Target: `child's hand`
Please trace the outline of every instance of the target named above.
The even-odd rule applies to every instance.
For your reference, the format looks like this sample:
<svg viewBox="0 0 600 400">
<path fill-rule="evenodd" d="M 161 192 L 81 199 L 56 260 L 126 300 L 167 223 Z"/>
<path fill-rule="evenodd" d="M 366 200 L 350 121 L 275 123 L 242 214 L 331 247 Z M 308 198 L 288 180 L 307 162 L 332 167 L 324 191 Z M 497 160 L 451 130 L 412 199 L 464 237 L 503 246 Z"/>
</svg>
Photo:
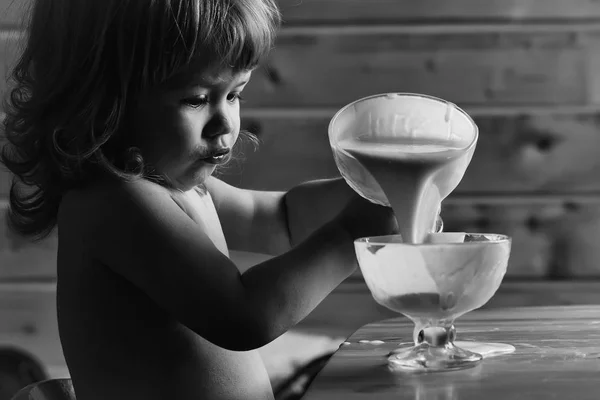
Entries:
<svg viewBox="0 0 600 400">
<path fill-rule="evenodd" d="M 352 199 L 336 218 L 338 223 L 340 223 L 347 232 L 355 239 L 362 237 L 386 235 L 398 233 L 398 225 L 394 214 L 391 208 L 378 205 L 371 202 L 357 195 L 352 198 Z"/>
</svg>

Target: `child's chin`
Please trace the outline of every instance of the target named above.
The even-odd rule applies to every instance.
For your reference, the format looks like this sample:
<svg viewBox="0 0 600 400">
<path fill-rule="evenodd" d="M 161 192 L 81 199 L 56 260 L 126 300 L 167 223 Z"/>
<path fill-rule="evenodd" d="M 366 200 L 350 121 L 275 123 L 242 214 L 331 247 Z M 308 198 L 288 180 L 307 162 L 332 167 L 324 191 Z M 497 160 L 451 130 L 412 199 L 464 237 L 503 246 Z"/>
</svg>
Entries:
<svg viewBox="0 0 600 400">
<path fill-rule="evenodd" d="M 194 172 L 193 176 L 190 180 L 190 185 L 197 186 L 202 184 L 212 175 L 216 168 L 216 165 L 206 163 L 199 168 Z"/>
</svg>

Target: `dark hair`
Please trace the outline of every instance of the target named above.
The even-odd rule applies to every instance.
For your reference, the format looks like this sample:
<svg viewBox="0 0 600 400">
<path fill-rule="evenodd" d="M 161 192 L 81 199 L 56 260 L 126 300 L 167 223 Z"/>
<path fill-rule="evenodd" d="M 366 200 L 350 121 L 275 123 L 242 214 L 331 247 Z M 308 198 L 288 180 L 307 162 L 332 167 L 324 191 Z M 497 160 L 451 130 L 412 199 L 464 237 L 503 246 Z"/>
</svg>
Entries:
<svg viewBox="0 0 600 400">
<path fill-rule="evenodd" d="M 55 228 L 60 201 L 67 190 L 83 186 L 104 173 L 125 180 L 137 179 L 151 174 L 138 151 L 129 145 L 125 127 L 128 113 L 137 96 L 143 91 L 164 81 L 194 60 L 202 59 L 241 71 L 252 69 L 265 59 L 273 44 L 280 17 L 275 0 L 35 0 L 31 14 L 24 50 L 11 75 L 13 86 L 5 102 L 4 129 L 7 141 L 2 150 L 1 161 L 14 175 L 10 191 L 9 226 L 18 233 L 39 239 L 48 235 Z"/>
</svg>

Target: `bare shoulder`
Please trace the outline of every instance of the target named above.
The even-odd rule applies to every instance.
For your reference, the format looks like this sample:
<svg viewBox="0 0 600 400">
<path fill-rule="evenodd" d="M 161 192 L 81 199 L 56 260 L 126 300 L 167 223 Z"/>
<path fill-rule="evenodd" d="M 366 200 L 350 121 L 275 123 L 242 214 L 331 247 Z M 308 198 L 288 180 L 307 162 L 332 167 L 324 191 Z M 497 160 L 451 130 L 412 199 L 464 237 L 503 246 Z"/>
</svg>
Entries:
<svg viewBox="0 0 600 400">
<path fill-rule="evenodd" d="M 92 223 L 97 220 L 101 220 L 108 214 L 120 213 L 123 207 L 130 210 L 132 206 L 138 205 L 143 207 L 155 202 L 164 202 L 171 199 L 169 192 L 160 186 L 145 180 L 141 179 L 131 182 L 127 182 L 112 180 L 107 180 L 91 184 L 83 188 L 69 191 L 63 196 L 59 211 L 59 223 L 68 224 L 78 222 Z"/>
<path fill-rule="evenodd" d="M 132 182 L 110 181 L 103 181 L 88 185 L 84 188 L 70 191 L 63 197 L 59 210 L 58 219 L 59 235 L 64 238 L 70 234 L 80 236 L 78 242 L 87 244 L 94 243 L 99 246 L 109 238 L 123 237 L 124 232 L 133 230 L 137 226 L 139 230 L 152 219 L 162 217 L 166 219 L 178 208 L 167 189 L 148 181 L 140 179 Z"/>
<path fill-rule="evenodd" d="M 174 192 L 146 180 L 138 180 L 130 182 L 100 182 L 83 189 L 71 192 L 63 200 L 59 214 L 59 242 L 74 244 L 90 257 L 120 273 L 133 282 L 143 279 L 148 285 L 149 271 L 153 271 L 154 276 L 152 280 L 158 285 L 160 278 L 168 266 L 178 264 L 185 273 L 194 273 L 201 264 L 200 260 L 207 259 L 203 265 L 215 265 L 224 263 L 223 256 L 211 240 L 205 225 L 198 224 L 190 218 Z"/>
</svg>

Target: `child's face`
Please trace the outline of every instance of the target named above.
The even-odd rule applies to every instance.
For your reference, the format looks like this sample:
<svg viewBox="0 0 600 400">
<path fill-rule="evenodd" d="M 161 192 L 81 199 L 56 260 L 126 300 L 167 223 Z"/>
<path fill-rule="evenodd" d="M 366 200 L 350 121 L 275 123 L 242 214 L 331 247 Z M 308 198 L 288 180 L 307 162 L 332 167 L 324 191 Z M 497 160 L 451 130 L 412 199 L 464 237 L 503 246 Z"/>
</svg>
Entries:
<svg viewBox="0 0 600 400">
<path fill-rule="evenodd" d="M 203 183 L 213 172 L 217 165 L 225 160 L 220 154 L 231 150 L 238 138 L 240 127 L 240 113 L 239 95 L 250 78 L 251 71 L 234 72 L 229 69 L 219 69 L 192 65 L 180 74 L 148 92 L 140 98 L 133 118 L 134 144 L 140 148 L 145 162 L 152 165 L 157 173 L 167 178 L 176 189 L 186 190 Z"/>
</svg>

